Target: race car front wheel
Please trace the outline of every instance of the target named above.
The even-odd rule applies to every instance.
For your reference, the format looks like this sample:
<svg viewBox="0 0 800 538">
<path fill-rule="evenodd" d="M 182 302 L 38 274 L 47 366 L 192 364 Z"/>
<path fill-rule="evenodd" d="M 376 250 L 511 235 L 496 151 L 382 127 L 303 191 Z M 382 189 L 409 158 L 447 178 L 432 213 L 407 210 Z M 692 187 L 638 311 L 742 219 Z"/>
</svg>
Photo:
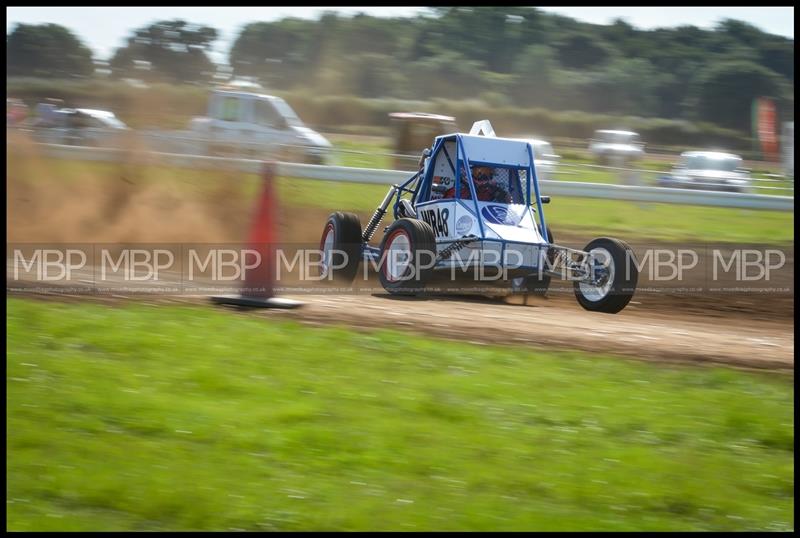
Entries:
<svg viewBox="0 0 800 538">
<path fill-rule="evenodd" d="M 323 232 L 320 244 L 320 248 L 322 255 L 322 263 L 320 269 L 320 276 L 342 284 L 351 283 L 355 277 L 361 258 L 362 231 L 359 217 L 353 213 L 337 212 L 330 215 Z"/>
<path fill-rule="evenodd" d="M 380 256 L 379 279 L 382 285 L 389 293 L 399 295 L 415 295 L 424 291 L 425 284 L 432 274 L 432 269 L 436 255 L 436 248 L 434 232 L 429 224 L 421 220 L 409 218 L 401 218 L 392 223 L 387 230 L 381 243 Z"/>
<path fill-rule="evenodd" d="M 590 266 L 591 280 L 574 282 L 574 293 L 579 304 L 585 309 L 591 311 L 609 313 L 618 313 L 629 303 L 634 294 L 638 279 L 638 262 L 630 246 L 620 240 L 609 238 L 600 238 L 592 240 L 583 251 L 591 253 Z"/>
</svg>

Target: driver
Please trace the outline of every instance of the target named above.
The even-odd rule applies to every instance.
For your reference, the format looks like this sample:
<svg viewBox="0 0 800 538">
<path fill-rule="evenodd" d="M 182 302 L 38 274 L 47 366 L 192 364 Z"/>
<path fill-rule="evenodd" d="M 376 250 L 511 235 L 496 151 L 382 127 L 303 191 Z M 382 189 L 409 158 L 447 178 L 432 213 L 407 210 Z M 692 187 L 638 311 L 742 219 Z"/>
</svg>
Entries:
<svg viewBox="0 0 800 538">
<path fill-rule="evenodd" d="M 461 199 L 470 199 L 471 197 L 470 191 L 468 185 L 464 182 L 462 182 L 460 195 Z M 442 198 L 449 199 L 455 198 L 455 181 L 454 185 L 447 190 Z M 462 175 L 463 173 L 463 167 L 462 169 Z"/>
<path fill-rule="evenodd" d="M 506 185 L 494 177 L 494 168 L 483 166 L 477 166 L 472 168 L 472 175 L 477 195 L 479 201 L 507 203 L 511 203 L 511 196 Z"/>
</svg>

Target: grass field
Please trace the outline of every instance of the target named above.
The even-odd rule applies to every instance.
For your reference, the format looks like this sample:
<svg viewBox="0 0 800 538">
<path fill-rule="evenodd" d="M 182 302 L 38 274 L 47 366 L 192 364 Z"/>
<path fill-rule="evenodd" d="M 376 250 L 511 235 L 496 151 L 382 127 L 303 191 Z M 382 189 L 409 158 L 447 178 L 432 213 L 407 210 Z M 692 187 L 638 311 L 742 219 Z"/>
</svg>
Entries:
<svg viewBox="0 0 800 538">
<path fill-rule="evenodd" d="M 16 530 L 793 530 L 793 380 L 789 377 L 714 367 L 677 367 L 595 355 L 447 342 L 388 331 L 361 333 L 339 328 L 310 328 L 197 306 L 65 304 L 12 298 L 7 300 L 7 529 Z"/>
<path fill-rule="evenodd" d="M 730 242 L 785 244 L 794 241 L 793 213 L 667 204 L 645 204 L 622 201 L 556 197 L 546 209 L 546 217 L 557 238 L 560 232 L 575 232 L 593 237 L 612 233 L 624 239 L 649 239 L 673 241 Z M 190 194 L 217 186 L 221 174 L 230 177 L 232 173 L 149 166 L 125 169 L 116 164 L 108 163 L 15 157 L 9 160 L 7 174 L 17 180 L 41 184 L 56 183 L 62 185 L 87 181 L 114 182 L 124 176 L 127 182 L 155 184 Z M 372 212 L 389 187 L 351 183 L 326 182 L 293 178 L 280 178 L 279 192 L 284 203 L 289 206 L 365 212 Z M 255 175 L 239 174 L 235 183 L 249 195 L 256 195 L 259 181 Z"/>
</svg>

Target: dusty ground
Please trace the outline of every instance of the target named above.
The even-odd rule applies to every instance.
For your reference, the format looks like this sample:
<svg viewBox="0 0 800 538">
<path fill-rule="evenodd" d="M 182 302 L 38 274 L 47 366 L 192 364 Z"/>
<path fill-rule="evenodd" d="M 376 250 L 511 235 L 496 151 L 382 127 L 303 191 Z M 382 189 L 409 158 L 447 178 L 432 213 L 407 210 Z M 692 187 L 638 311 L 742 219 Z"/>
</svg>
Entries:
<svg viewBox="0 0 800 538">
<path fill-rule="evenodd" d="M 558 292 L 547 298 L 529 298 L 526 305 L 521 297 L 493 299 L 474 297 L 445 297 L 407 298 L 393 297 L 383 292 L 362 290 L 352 293 L 292 293 L 280 295 L 305 302 L 303 307 L 291 310 L 254 310 L 253 315 L 276 319 L 291 319 L 313 324 L 339 324 L 353 328 L 385 327 L 473 342 L 553 347 L 660 360 L 705 363 L 722 363 L 743 367 L 793 371 L 794 321 L 786 318 L 754 319 L 739 312 L 726 314 L 724 310 L 684 309 L 667 308 L 671 301 L 678 305 L 678 299 L 661 298 L 663 308 L 654 308 L 645 297 L 637 297 L 623 312 L 613 315 L 585 312 L 567 292 Z M 154 303 L 207 303 L 212 292 L 194 293 L 170 291 L 163 293 L 146 293 L 131 282 L 117 282 L 119 288 L 114 291 L 107 289 L 98 294 L 91 293 L 97 269 L 90 266 L 74 276 L 74 284 L 57 292 L 43 292 L 40 285 L 29 281 L 8 282 L 10 295 L 30 295 L 62 300 L 92 300 L 118 304 L 130 301 L 144 301 Z M 180 288 L 179 276 L 162 276 L 161 286 Z M 13 261 L 7 267 L 13 273 Z"/>
<path fill-rule="evenodd" d="M 784 326 L 770 322 L 750 322 L 740 319 L 723 323 L 686 316 L 647 314 L 634 304 L 615 316 L 586 312 L 576 304 L 566 304 L 562 301 L 530 300 L 528 306 L 478 299 L 473 300 L 444 298 L 402 299 L 376 294 L 369 296 L 297 296 L 308 303 L 304 308 L 280 312 L 273 311 L 257 314 L 272 317 L 286 317 L 310 321 L 368 327 L 385 326 L 475 342 L 555 347 L 646 358 L 701 362 L 717 362 L 756 368 L 793 369 L 794 334 L 792 322 Z"/>
<path fill-rule="evenodd" d="M 294 292 L 283 293 L 307 301 L 304 308 L 288 311 L 262 311 L 253 315 L 296 319 L 310 323 L 337 323 L 354 327 L 383 326 L 472 341 L 538 346 L 544 345 L 653 359 L 725 363 L 756 368 L 793 369 L 794 246 L 787 250 L 787 264 L 769 285 L 790 290 L 782 293 L 756 293 L 710 292 L 704 270 L 690 275 L 680 286 L 704 288 L 700 293 L 669 289 L 646 291 L 652 285 L 644 276 L 633 302 L 619 315 L 592 314 L 581 309 L 568 288 L 555 289 L 548 299 L 531 298 L 527 307 L 517 298 L 498 300 L 436 297 L 423 299 L 390 298 L 371 278 L 360 293 L 307 295 Z M 101 243 L 106 242 L 242 242 L 246 236 L 251 202 L 238 195 L 234 177 L 190 199 L 162 186 L 141 187 L 135 180 L 136 170 L 130 170 L 131 177 L 100 189 L 94 184 L 66 185 L 42 191 L 8 173 L 8 243 L 51 242 Z M 316 209 L 293 209 L 291 219 L 281 214 L 281 241 L 307 247 L 318 246 L 318 237 L 329 212 Z M 81 300 L 207 301 L 184 293 L 144 295 L 122 291 L 113 294 L 87 295 L 84 290 L 93 285 L 92 267 L 75 281 L 85 289 L 72 297 Z M 590 238 L 556 233 L 557 243 L 582 248 Z M 11 294 L 31 294 L 30 282 L 6 282 Z M 635 250 L 653 245 L 633 244 Z M 297 221 L 309 224 L 301 228 L 296 226 Z M 360 215 L 365 223 L 369 215 Z"/>
</svg>

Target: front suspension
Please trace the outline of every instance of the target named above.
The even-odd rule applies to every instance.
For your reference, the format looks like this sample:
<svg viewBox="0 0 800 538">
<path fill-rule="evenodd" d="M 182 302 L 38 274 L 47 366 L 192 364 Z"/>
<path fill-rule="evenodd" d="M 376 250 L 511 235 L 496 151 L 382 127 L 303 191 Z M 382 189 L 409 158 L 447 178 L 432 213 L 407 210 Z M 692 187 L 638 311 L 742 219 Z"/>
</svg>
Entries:
<svg viewBox="0 0 800 538">
<path fill-rule="evenodd" d="M 399 188 L 399 185 L 392 185 L 385 197 L 373 214 L 365 228 L 362 235 L 362 241 L 366 243 L 371 239 L 387 211 L 389 205 Z"/>
</svg>

